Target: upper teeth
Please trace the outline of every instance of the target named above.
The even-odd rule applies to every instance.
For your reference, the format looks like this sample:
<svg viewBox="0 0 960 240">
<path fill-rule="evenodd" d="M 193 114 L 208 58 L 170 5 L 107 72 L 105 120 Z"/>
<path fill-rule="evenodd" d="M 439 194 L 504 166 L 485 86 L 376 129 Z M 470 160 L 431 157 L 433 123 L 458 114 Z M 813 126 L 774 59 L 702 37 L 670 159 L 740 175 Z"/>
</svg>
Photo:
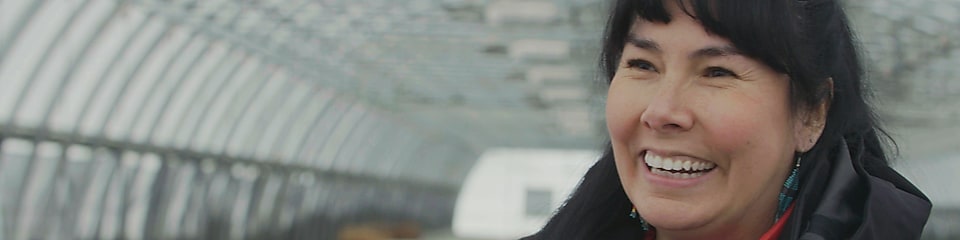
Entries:
<svg viewBox="0 0 960 240">
<path fill-rule="evenodd" d="M 649 152 L 647 152 L 644 157 L 644 160 L 647 165 L 651 167 L 664 169 L 667 170 L 682 170 L 693 171 L 708 170 L 714 168 L 716 165 L 710 162 L 697 161 L 685 160 L 676 160 L 669 158 L 662 157 Z"/>
</svg>

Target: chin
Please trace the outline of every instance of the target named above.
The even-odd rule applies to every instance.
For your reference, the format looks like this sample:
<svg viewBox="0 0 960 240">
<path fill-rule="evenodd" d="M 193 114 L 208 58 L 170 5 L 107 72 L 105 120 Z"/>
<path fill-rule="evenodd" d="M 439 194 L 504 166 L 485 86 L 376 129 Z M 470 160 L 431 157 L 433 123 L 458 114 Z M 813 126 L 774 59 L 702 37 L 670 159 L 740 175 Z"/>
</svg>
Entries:
<svg viewBox="0 0 960 240">
<path fill-rule="evenodd" d="M 704 209 L 706 206 L 667 199 L 647 198 L 642 205 L 638 206 L 638 211 L 643 218 L 651 225 L 658 229 L 681 230 L 685 230 L 701 228 L 709 223 L 709 218 Z"/>
</svg>

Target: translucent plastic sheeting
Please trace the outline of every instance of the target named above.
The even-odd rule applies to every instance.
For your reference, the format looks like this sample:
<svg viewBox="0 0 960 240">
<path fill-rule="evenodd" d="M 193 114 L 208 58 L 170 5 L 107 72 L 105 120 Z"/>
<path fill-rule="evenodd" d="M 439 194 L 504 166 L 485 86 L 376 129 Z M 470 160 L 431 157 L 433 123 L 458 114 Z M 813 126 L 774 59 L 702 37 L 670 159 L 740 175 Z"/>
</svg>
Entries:
<svg viewBox="0 0 960 240">
<path fill-rule="evenodd" d="M 134 238 L 243 238 L 266 235 L 326 238 L 342 224 L 372 216 L 417 219 L 444 219 L 452 208 L 432 212 L 404 209 L 415 201 L 449 198 L 478 150 L 450 131 L 459 129 L 450 122 L 428 127 L 385 100 L 365 95 L 374 89 L 384 97 L 397 96 L 391 88 L 375 78 L 418 84 L 430 83 L 428 78 L 471 77 L 471 73 L 428 73 L 458 64 L 505 71 L 510 65 L 473 59 L 443 58 L 447 63 L 432 67 L 406 67 L 402 75 L 370 66 L 403 63 L 422 63 L 437 54 L 417 54 L 417 49 L 406 49 L 395 36 L 381 39 L 378 32 L 415 33 L 430 32 L 413 26 L 425 20 L 442 18 L 440 1 L 416 1 L 408 5 L 387 1 L 364 2 L 268 1 L 217 1 L 87 0 L 63 2 L 52 0 L 5 0 L 0 2 L 0 89 L 0 231 L 5 239 Z M 445 81 L 425 88 L 436 94 L 458 86 Z M 326 225 L 321 233 L 310 225 Z M 394 53 L 376 45 L 397 48 Z"/>
</svg>

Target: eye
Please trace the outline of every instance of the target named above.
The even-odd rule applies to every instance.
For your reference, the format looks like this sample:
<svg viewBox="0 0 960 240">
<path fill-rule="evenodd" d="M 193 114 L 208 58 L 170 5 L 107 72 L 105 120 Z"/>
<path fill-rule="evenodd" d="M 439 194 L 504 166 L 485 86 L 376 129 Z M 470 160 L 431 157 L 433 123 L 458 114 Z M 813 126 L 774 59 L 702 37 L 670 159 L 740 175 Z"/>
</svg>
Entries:
<svg viewBox="0 0 960 240">
<path fill-rule="evenodd" d="M 645 60 L 637 59 L 632 59 L 627 61 L 627 64 L 628 68 L 647 71 L 657 72 L 656 68 L 649 62 Z"/>
<path fill-rule="evenodd" d="M 721 67 L 708 67 L 705 71 L 703 75 L 704 75 L 704 77 L 712 78 L 727 77 L 734 77 L 734 78 L 738 77 L 736 74 L 729 70 Z"/>
</svg>

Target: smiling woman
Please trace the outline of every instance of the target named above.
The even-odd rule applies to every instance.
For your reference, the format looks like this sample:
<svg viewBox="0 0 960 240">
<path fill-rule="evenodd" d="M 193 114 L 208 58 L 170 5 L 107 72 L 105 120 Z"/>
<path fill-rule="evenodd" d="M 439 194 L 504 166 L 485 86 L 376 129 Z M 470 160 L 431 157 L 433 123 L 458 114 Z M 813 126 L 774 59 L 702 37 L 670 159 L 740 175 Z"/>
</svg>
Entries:
<svg viewBox="0 0 960 240">
<path fill-rule="evenodd" d="M 929 201 L 919 190 L 889 167 L 883 131 L 878 125 L 862 88 L 862 67 L 841 5 L 836 0 L 760 0 L 746 1 L 686 0 L 617 0 L 613 6 L 606 31 L 601 63 L 609 84 L 606 114 L 610 143 L 602 158 L 588 171 L 580 185 L 547 225 L 530 239 L 918 239 L 932 207 Z"/>
<path fill-rule="evenodd" d="M 789 172 L 794 152 L 806 152 L 813 144 L 805 139 L 816 139 L 823 129 L 824 107 L 814 108 L 795 116 L 789 106 L 789 76 L 777 72 L 764 64 L 727 49 L 734 49 L 726 39 L 707 33 L 692 17 L 688 16 L 676 5 L 667 5 L 669 15 L 678 16 L 668 23 L 653 22 L 642 19 L 634 23 L 618 69 L 610 85 L 607 106 L 607 119 L 618 172 L 626 194 L 638 207 L 637 211 L 647 220 L 656 224 L 659 234 L 666 236 L 706 237 L 713 233 L 720 233 L 741 239 L 759 236 L 773 222 L 780 185 L 772 182 L 783 182 Z M 693 165 L 709 166 L 694 169 Z"/>
</svg>

